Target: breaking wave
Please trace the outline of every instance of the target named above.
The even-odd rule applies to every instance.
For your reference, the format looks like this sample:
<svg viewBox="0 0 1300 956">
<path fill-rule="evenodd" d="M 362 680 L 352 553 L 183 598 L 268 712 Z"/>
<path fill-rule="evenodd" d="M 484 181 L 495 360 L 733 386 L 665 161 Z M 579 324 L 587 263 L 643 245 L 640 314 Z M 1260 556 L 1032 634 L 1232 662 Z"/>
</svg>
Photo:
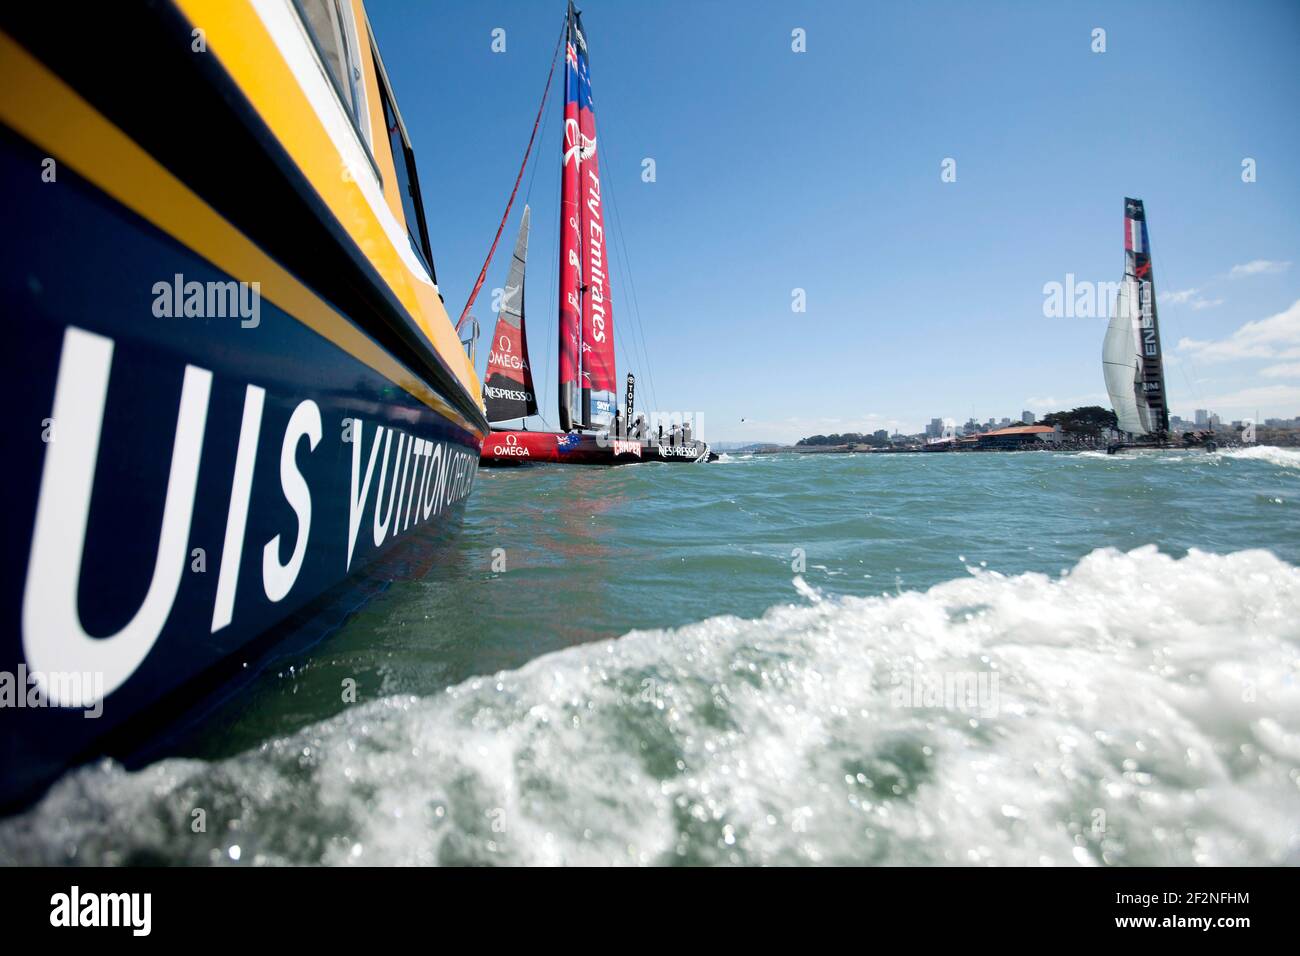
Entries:
<svg viewBox="0 0 1300 956">
<path fill-rule="evenodd" d="M 1131 551 L 1096 550 L 1058 578 L 1032 572 L 1010 577 L 979 569 L 926 590 L 869 598 L 835 598 L 805 589 L 754 621 L 722 616 L 669 631 L 641 632 L 544 656 L 517 670 L 467 681 L 432 697 L 387 697 L 221 762 L 169 759 L 132 774 L 107 763 L 68 775 L 30 812 L 0 823 L 0 860 L 27 863 L 555 863 L 1190 864 L 1300 863 L 1300 683 L 1300 570 L 1261 550 L 1170 558 L 1150 546 Z"/>
<path fill-rule="evenodd" d="M 1253 446 L 1223 450 L 1219 454 L 1227 458 L 1246 460 L 1260 460 L 1280 467 L 1293 468 L 1300 468 L 1300 449 L 1261 445 L 1251 445 Z"/>
<path fill-rule="evenodd" d="M 1073 457 L 1085 459 L 1099 459 L 1115 463 L 1155 461 L 1165 463 L 1217 464 L 1225 459 L 1262 462 L 1285 468 L 1300 468 L 1300 449 L 1261 445 L 1252 445 L 1241 447 L 1222 449 L 1210 455 L 1199 450 L 1183 451 L 1177 448 L 1168 453 L 1158 455 L 1126 454 L 1110 455 L 1103 451 L 1085 451 L 1074 453 Z"/>
</svg>

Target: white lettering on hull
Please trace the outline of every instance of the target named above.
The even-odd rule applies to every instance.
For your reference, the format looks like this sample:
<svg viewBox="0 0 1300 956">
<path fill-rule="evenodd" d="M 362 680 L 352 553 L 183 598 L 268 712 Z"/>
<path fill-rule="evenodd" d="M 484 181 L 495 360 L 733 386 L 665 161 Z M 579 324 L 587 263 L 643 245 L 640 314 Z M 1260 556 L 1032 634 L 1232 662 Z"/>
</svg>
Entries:
<svg viewBox="0 0 1300 956">
<path fill-rule="evenodd" d="M 59 424 L 58 440 L 46 444 L 21 611 L 22 644 L 26 667 L 34 674 L 95 673 L 94 698 L 66 693 L 60 684 L 47 681 L 40 691 L 53 707 L 91 707 L 125 683 L 149 655 L 172 614 L 186 568 L 214 373 L 194 365 L 185 365 L 152 572 L 146 594 L 130 620 L 113 635 L 91 637 L 83 627 L 78 602 L 86 537 L 115 347 L 111 338 L 68 326 L 60 357 L 51 418 Z M 437 442 L 399 432 L 391 485 L 387 480 L 393 429 L 376 424 L 363 481 L 361 471 L 365 423 L 356 418 L 352 441 L 345 570 L 350 570 L 365 509 L 374 507 L 373 538 L 376 548 L 442 511 L 471 492 L 478 457 L 449 442 Z M 314 502 L 308 475 L 298 468 L 302 439 L 307 439 L 306 456 L 315 453 L 324 435 L 321 408 L 310 398 L 296 405 L 282 436 L 279 470 L 280 491 L 294 513 L 296 526 L 288 559 L 281 561 L 284 530 L 262 545 L 262 590 L 271 603 L 283 602 L 300 582 L 312 531 Z M 246 386 L 237 447 L 231 472 L 221 562 L 212 598 L 211 631 L 217 632 L 235 621 L 245 534 L 249 524 L 266 391 L 252 384 Z M 379 455 L 384 459 L 372 494 L 372 480 Z"/>
<path fill-rule="evenodd" d="M 305 400 L 296 407 L 291 417 L 283 439 L 280 460 L 280 472 L 282 492 L 297 516 L 298 529 L 296 541 L 289 560 L 282 564 L 279 559 L 281 536 L 278 532 L 263 548 L 263 584 L 266 595 L 273 602 L 279 602 L 287 596 L 297 579 L 305 557 L 312 516 L 312 506 L 310 490 L 296 463 L 296 451 L 301 438 L 308 437 L 310 451 L 314 451 L 322 436 L 322 425 L 319 409 L 314 401 Z"/>
<path fill-rule="evenodd" d="M 152 577 L 144 600 L 130 621 L 114 635 L 93 639 L 82 627 L 78 599 L 84 543 L 114 345 L 111 339 L 71 327 L 65 333 L 52 414 L 59 427 L 59 440 L 47 444 L 22 609 L 24 656 L 34 672 L 84 671 L 103 672 L 105 696 L 124 683 L 149 654 L 171 611 L 184 572 L 212 375 L 208 370 L 187 365 L 184 375 L 168 482 Z M 51 692 L 51 701 L 62 704 Z"/>
<path fill-rule="evenodd" d="M 264 405 L 265 390 L 250 384 L 247 388 L 225 535 L 211 629 L 213 633 L 230 624 L 233 614 L 238 569 L 241 562 L 262 413 Z"/>
</svg>

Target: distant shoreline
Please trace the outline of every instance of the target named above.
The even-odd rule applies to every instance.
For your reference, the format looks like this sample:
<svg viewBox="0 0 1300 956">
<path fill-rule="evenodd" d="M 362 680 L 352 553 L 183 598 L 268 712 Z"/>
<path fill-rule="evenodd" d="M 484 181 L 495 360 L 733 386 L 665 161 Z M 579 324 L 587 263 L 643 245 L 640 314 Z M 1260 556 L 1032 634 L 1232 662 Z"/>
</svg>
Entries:
<svg viewBox="0 0 1300 956">
<path fill-rule="evenodd" d="M 750 450 L 741 454 L 777 454 L 786 453 L 809 454 L 865 454 L 880 455 L 903 454 L 962 454 L 970 452 L 1045 451 L 1057 451 L 1104 450 L 1105 446 L 1053 447 L 1027 448 L 967 447 L 959 449 L 936 450 L 927 452 L 925 446 L 907 446 L 892 448 L 882 448 L 858 443 L 857 445 L 807 446 L 773 446 Z"/>
<path fill-rule="evenodd" d="M 818 454 L 961 454 L 973 452 L 990 452 L 999 453 L 1025 451 L 1041 452 L 1046 451 L 1076 452 L 1085 451 L 1105 451 L 1107 446 L 1104 441 L 1072 441 L 1068 439 L 1058 445 L 1022 448 L 965 446 L 946 450 L 927 451 L 926 446 L 916 445 L 883 448 L 865 444 L 817 445 L 768 445 L 727 450 L 723 453 L 731 455 Z M 1300 431 L 1280 431 L 1271 429 L 1249 444 L 1286 448 L 1300 448 Z M 1224 440 L 1219 447 L 1249 447 L 1233 440 Z"/>
<path fill-rule="evenodd" d="M 770 446 L 752 450 L 745 453 L 762 454 L 796 453 L 803 454 L 836 454 L 859 453 L 882 454 L 919 453 L 923 450 L 919 447 L 887 448 L 878 448 L 874 446 L 862 444 L 841 445 L 795 446 Z"/>
</svg>

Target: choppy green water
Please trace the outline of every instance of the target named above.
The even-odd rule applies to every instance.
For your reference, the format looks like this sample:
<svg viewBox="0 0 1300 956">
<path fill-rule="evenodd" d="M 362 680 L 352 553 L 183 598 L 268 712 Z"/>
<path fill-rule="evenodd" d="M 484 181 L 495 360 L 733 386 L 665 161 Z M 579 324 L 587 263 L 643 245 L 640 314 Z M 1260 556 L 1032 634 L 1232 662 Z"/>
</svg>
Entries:
<svg viewBox="0 0 1300 956">
<path fill-rule="evenodd" d="M 1222 454 L 1107 458 L 1096 454 L 739 457 L 710 465 L 483 472 L 455 549 L 421 581 L 396 583 L 311 654 L 273 669 L 174 757 L 133 774 L 108 766 L 70 776 L 28 815 L 0 824 L 0 856 L 16 859 L 209 862 L 550 862 L 1227 863 L 1300 862 L 1300 452 L 1262 448 Z M 197 835 L 187 823 L 198 806 L 216 823 Z M 345 705 L 339 687 L 355 679 L 359 702 Z"/>
</svg>

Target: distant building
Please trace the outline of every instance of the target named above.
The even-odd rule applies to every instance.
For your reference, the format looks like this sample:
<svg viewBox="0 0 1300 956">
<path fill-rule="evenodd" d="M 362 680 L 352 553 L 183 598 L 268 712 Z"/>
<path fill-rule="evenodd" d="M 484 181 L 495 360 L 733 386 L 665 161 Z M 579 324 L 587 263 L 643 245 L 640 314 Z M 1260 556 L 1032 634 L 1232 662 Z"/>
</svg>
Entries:
<svg viewBox="0 0 1300 956">
<path fill-rule="evenodd" d="M 1026 425 L 1032 425 L 1035 420 L 1035 416 L 1033 412 L 1028 410 L 1021 411 L 1021 422 Z"/>
<path fill-rule="evenodd" d="M 939 418 L 932 418 L 925 430 L 925 434 L 927 438 L 937 438 L 943 436 L 944 426 L 943 420 Z"/>
<path fill-rule="evenodd" d="M 977 448 L 1020 449 L 1041 447 L 1044 443 L 1054 445 L 1060 442 L 1062 433 L 1059 427 L 1029 425 L 998 429 L 979 436 L 977 443 Z"/>
<path fill-rule="evenodd" d="M 1205 409 L 1197 409 L 1195 412 L 1195 425 L 1202 427 L 1209 425 L 1209 412 Z"/>
<path fill-rule="evenodd" d="M 1011 419 L 1007 417 L 1003 417 L 1000 424 L 1000 427 L 1005 428 L 1011 426 Z"/>
<path fill-rule="evenodd" d="M 888 430 L 881 429 L 874 432 L 872 437 L 881 440 L 888 440 L 889 436 Z"/>
</svg>

